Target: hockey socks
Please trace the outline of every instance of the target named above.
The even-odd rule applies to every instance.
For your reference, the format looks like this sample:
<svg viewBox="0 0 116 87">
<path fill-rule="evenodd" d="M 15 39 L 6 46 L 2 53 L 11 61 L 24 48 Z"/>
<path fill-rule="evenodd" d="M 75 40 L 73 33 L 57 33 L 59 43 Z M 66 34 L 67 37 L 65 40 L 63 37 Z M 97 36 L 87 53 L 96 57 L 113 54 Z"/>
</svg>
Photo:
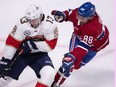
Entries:
<svg viewBox="0 0 116 87">
<path fill-rule="evenodd" d="M 54 82 L 53 82 L 51 87 L 60 87 L 60 85 L 62 85 L 66 79 L 66 77 L 64 76 L 65 75 L 58 72 L 57 73 L 55 76 Z"/>
<path fill-rule="evenodd" d="M 46 85 L 39 82 L 38 81 L 35 87 L 49 87 L 47 86 Z"/>
</svg>

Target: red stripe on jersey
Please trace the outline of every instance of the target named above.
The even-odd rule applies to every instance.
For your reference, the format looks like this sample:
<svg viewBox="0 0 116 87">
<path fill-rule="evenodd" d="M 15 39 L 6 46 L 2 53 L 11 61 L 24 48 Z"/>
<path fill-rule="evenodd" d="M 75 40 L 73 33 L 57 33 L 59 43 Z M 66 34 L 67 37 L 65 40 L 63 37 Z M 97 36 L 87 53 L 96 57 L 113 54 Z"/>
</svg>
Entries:
<svg viewBox="0 0 116 87">
<path fill-rule="evenodd" d="M 14 38 L 10 35 L 9 35 L 6 41 L 6 44 L 9 45 L 10 45 L 18 49 L 20 45 L 22 42 L 23 41 L 19 41 Z"/>
<path fill-rule="evenodd" d="M 55 39 L 48 41 L 50 40 L 45 40 L 45 42 L 52 48 L 50 49 L 54 49 L 56 45 L 57 41 L 56 37 Z"/>
</svg>

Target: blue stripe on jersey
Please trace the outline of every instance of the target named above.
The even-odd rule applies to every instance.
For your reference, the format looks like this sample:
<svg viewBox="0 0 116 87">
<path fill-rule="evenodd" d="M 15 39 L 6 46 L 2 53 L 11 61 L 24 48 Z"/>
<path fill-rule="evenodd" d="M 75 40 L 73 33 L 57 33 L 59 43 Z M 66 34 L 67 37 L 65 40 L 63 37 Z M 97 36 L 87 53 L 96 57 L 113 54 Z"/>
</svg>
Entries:
<svg viewBox="0 0 116 87">
<path fill-rule="evenodd" d="M 69 52 L 73 51 L 73 49 L 77 47 L 78 44 L 79 46 L 83 47 L 88 50 L 90 48 L 89 45 L 88 45 L 83 42 L 81 42 L 79 38 L 77 38 L 79 37 L 73 34 L 71 40 L 70 41 Z"/>
<path fill-rule="evenodd" d="M 99 35 L 97 39 L 102 39 L 105 34 L 105 32 L 103 30 L 101 34 L 100 35 L 100 37 Z"/>
<path fill-rule="evenodd" d="M 76 47 L 80 40 L 79 39 L 76 35 L 72 34 L 72 36 L 70 42 L 69 48 L 69 52 L 74 51 L 72 50 Z"/>
<path fill-rule="evenodd" d="M 80 42 L 77 44 L 87 49 L 88 51 L 90 47 L 90 46 L 84 43 L 84 42 Z"/>
</svg>

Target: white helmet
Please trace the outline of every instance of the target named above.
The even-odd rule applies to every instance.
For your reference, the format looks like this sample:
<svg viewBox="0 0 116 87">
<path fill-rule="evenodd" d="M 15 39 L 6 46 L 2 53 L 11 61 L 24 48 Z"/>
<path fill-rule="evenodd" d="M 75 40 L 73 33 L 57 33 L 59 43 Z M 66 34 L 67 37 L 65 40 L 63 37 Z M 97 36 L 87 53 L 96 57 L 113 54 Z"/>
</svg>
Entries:
<svg viewBox="0 0 116 87">
<path fill-rule="evenodd" d="M 25 16 L 26 16 L 27 19 L 32 20 L 38 18 L 41 20 L 43 16 L 43 14 L 41 6 L 34 4 L 32 4 L 28 6 L 26 12 Z"/>
</svg>

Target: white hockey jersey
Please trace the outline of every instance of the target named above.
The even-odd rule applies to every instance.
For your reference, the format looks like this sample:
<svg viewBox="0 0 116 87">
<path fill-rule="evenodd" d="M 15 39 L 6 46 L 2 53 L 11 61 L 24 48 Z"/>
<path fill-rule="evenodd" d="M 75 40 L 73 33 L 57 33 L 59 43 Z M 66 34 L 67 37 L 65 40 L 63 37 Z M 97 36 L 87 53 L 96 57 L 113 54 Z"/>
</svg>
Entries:
<svg viewBox="0 0 116 87">
<path fill-rule="evenodd" d="M 12 31 L 9 35 L 6 41 L 5 50 L 5 52 L 4 57 L 7 58 L 12 59 L 17 50 L 22 43 L 23 40 L 28 36 L 30 36 L 43 35 L 45 39 L 45 41 L 43 41 L 33 42 L 37 45 L 38 49 L 39 50 L 34 50 L 31 52 L 48 52 L 55 48 L 57 41 L 58 35 L 58 31 L 57 26 L 55 22 L 50 16 L 46 16 L 39 26 L 36 28 L 32 27 L 30 23 L 29 23 L 25 17 L 21 18 L 15 26 Z"/>
</svg>

